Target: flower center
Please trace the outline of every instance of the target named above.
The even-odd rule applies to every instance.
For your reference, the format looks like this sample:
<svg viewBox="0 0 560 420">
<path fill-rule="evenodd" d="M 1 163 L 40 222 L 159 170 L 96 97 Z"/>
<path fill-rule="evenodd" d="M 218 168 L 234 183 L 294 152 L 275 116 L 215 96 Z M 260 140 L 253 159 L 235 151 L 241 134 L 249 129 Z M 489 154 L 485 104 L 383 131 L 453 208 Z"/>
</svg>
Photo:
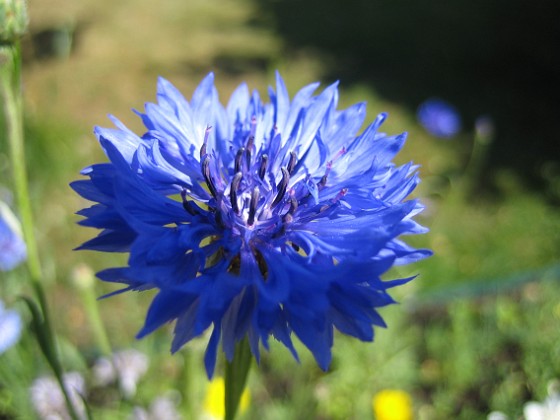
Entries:
<svg viewBox="0 0 560 420">
<path fill-rule="evenodd" d="M 223 228 L 229 228 L 243 237 L 247 231 L 251 232 L 267 230 L 273 231 L 282 223 L 289 223 L 298 207 L 298 201 L 293 192 L 290 194 L 288 190 L 289 183 L 298 161 L 296 153 L 291 151 L 284 156 L 284 165 L 275 171 L 272 167 L 268 154 L 263 151 L 255 154 L 255 144 L 256 118 L 253 118 L 245 143 L 236 151 L 232 170 L 224 171 L 222 161 L 212 153 L 208 153 L 207 146 L 211 126 L 207 128 L 204 140 L 200 150 L 201 173 L 210 198 L 207 204 L 217 223 Z M 197 213 L 197 209 L 187 198 L 187 191 L 183 190 L 181 194 L 185 210 L 193 215 Z M 322 186 L 327 181 L 325 177 Z"/>
<path fill-rule="evenodd" d="M 310 175 L 305 176 L 297 175 L 303 165 L 295 151 L 281 145 L 280 135 L 275 133 L 266 146 L 257 151 L 255 145 L 256 118 L 252 118 L 250 131 L 245 133 L 246 139 L 233 155 L 233 161 L 225 165 L 223 157 L 213 151 L 208 152 L 208 140 L 211 127 L 207 128 L 203 143 L 200 149 L 200 168 L 204 186 L 208 194 L 207 206 L 209 212 L 204 212 L 195 202 L 187 200 L 188 192 L 184 189 L 181 193 L 184 210 L 193 215 L 204 213 L 213 220 L 218 229 L 223 231 L 227 230 L 241 239 L 243 248 L 251 254 L 265 280 L 268 272 L 266 262 L 259 248 L 276 240 L 276 246 L 287 246 L 305 255 L 305 244 L 298 245 L 287 239 L 281 240 L 294 221 L 325 216 L 346 193 L 346 188 L 335 194 L 328 192 L 332 197 L 319 203 L 319 192 L 326 188 L 333 161 L 327 162 L 325 171 L 322 177 L 313 179 Z M 240 263 L 242 256 L 237 251 L 230 255 L 230 272 L 239 273 Z M 334 161 L 346 152 L 344 148 L 333 157 Z M 223 254 L 228 254 L 228 250 L 222 249 Z"/>
</svg>

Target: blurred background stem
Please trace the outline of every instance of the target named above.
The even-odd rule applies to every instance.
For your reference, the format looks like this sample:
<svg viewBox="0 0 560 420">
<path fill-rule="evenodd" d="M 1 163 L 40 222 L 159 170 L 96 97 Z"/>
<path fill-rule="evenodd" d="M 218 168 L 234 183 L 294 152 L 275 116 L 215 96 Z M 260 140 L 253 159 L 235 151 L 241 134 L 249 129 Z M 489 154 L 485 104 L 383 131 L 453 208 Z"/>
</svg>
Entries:
<svg viewBox="0 0 560 420">
<path fill-rule="evenodd" d="M 101 354 L 112 361 L 112 351 L 109 338 L 99 311 L 98 298 L 95 288 L 95 281 L 94 274 L 90 268 L 83 263 L 74 269 L 73 274 L 73 281 L 80 294 L 84 309 L 87 315 L 94 340 Z"/>
<path fill-rule="evenodd" d="M 21 88 L 21 55 L 18 41 L 4 42 L 0 45 L 0 96 L 2 100 L 6 131 L 6 135 L 9 146 L 13 175 L 13 180 L 17 203 L 28 254 L 27 261 L 32 286 L 39 302 L 40 312 L 32 310 L 37 337 L 42 350 L 59 383 L 67 404 L 70 415 L 74 419 L 79 419 L 64 385 L 63 378 L 63 372 L 57 350 L 49 316 L 47 300 L 41 283 L 42 273 L 34 231 L 33 218 L 30 201 L 25 161 Z M 31 310 L 31 300 L 26 300 Z"/>
</svg>

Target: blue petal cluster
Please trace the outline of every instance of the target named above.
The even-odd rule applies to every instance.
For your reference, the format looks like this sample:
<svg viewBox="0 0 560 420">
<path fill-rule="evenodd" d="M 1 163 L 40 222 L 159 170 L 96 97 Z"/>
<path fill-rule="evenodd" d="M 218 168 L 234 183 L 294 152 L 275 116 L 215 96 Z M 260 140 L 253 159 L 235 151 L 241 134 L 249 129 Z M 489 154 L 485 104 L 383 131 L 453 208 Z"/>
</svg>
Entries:
<svg viewBox="0 0 560 420">
<path fill-rule="evenodd" d="M 418 122 L 432 135 L 439 138 L 449 139 L 459 133 L 461 129 L 461 118 L 456 108 L 447 102 L 440 99 L 433 98 L 425 101 L 418 107 L 417 114 Z"/>
<path fill-rule="evenodd" d="M 27 250 L 26 245 L 22 237 L 21 232 L 20 223 L 7 205 L 2 201 L 0 201 L 0 271 L 8 271 L 13 269 L 27 258 Z"/>
<path fill-rule="evenodd" d="M 236 89 L 225 107 L 220 104 L 212 73 L 197 86 L 190 103 L 168 81 L 159 78 L 156 104 L 146 103 L 145 112 L 139 114 L 147 130 L 140 138 L 112 116 L 116 128 L 95 128 L 95 133 L 110 162 L 92 165 L 81 172 L 90 179 L 72 182 L 73 190 L 96 204 L 77 213 L 86 218 L 78 223 L 103 230 L 79 249 L 131 253 L 126 267 L 110 268 L 97 274 L 104 281 L 123 283 L 127 287 L 118 291 L 158 289 L 138 337 L 143 337 L 168 322 L 176 320 L 172 352 L 213 327 L 204 359 L 208 375 L 212 377 L 220 341 L 227 359 L 232 360 L 236 343 L 247 337 L 257 361 L 261 344 L 267 350 L 270 336 L 283 343 L 298 358 L 291 339 L 294 333 L 312 353 L 322 369 L 329 368 L 334 328 L 366 342 L 374 338 L 373 326 L 386 326 L 376 309 L 394 302 L 386 291 L 409 280 L 382 281 L 379 277 L 393 265 L 407 263 L 428 256 L 430 251 L 414 249 L 397 238 L 401 235 L 426 232 L 413 218 L 423 207 L 415 200 L 405 200 L 419 182 L 414 164 L 395 166 L 391 161 L 404 144 L 405 135 L 390 136 L 377 132 L 386 115 L 382 114 L 358 136 L 365 116 L 365 104 L 357 104 L 345 110 L 337 110 L 337 83 L 314 95 L 318 82 L 304 87 L 291 100 L 281 76 L 277 74 L 275 90 L 269 89 L 270 103 L 264 103 L 257 92 L 250 93 L 245 83 Z"/>
<path fill-rule="evenodd" d="M 10 310 L 6 309 L 2 300 L 0 300 L 0 355 L 17 343 L 20 337 L 23 326 L 23 323 L 19 314 L 19 313 L 14 310 Z"/>
</svg>

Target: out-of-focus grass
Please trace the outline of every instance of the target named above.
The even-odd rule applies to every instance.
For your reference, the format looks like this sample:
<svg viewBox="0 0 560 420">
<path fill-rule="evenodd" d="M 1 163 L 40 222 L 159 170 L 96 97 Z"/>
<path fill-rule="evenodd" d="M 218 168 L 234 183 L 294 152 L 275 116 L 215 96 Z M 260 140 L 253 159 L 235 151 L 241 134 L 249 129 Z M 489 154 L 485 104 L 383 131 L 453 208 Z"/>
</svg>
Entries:
<svg viewBox="0 0 560 420">
<path fill-rule="evenodd" d="M 424 181 L 416 194 L 426 201 L 427 211 L 422 220 L 432 231 L 422 238 L 409 238 L 414 244 L 434 249 L 436 256 L 416 265 L 392 271 L 394 276 L 421 273 L 417 279 L 396 293 L 401 304 L 382 310 L 390 328 L 378 331 L 373 345 L 336 335 L 333 366 L 329 374 L 320 371 L 306 350 L 298 344 L 302 365 L 296 365 L 288 351 L 275 344 L 251 377 L 252 405 L 247 418 L 272 419 L 291 418 L 360 419 L 371 416 L 371 397 L 383 388 L 402 388 L 412 393 L 416 411 L 426 418 L 481 418 L 493 408 L 517 415 L 525 399 L 545 397 L 546 382 L 560 374 L 557 364 L 559 344 L 557 274 L 547 283 L 534 282 L 514 291 L 496 288 L 500 294 L 467 300 L 446 300 L 444 295 L 416 307 L 407 299 L 458 285 L 471 285 L 471 278 L 483 283 L 555 263 L 560 247 L 560 215 L 531 192 L 522 190 L 514 178 L 503 173 L 501 196 L 481 197 L 467 189 L 468 181 L 463 175 L 473 143 L 468 130 L 453 141 L 440 142 L 426 135 L 399 105 L 385 102 L 368 86 L 346 87 L 342 79 L 340 100 L 342 107 L 364 100 L 368 101 L 368 123 L 381 110 L 391 113 L 383 129 L 392 135 L 407 130 L 410 138 L 398 161 L 418 163 Z M 111 112 L 140 133 L 140 124 L 129 108 L 142 108 L 143 102 L 155 100 L 156 75 L 167 77 L 189 97 L 200 78 L 213 69 L 223 102 L 241 80 L 262 91 L 273 82 L 273 70 L 279 67 L 292 94 L 303 85 L 321 78 L 321 59 L 309 52 L 285 52 L 281 40 L 264 25 L 250 1 L 210 0 L 151 2 L 146 0 L 117 2 L 57 0 L 48 4 L 30 2 L 32 34 L 48 29 L 70 28 L 74 46 L 69 56 L 38 57 L 31 36 L 26 40 L 25 87 L 27 153 L 40 248 L 57 330 L 65 338 L 68 367 L 84 371 L 99 353 L 94 344 L 83 309 L 71 280 L 72 268 L 83 262 L 96 269 L 125 264 L 125 256 L 70 251 L 97 232 L 76 226 L 74 212 L 88 205 L 67 187 L 83 166 L 105 159 L 91 132 L 93 124 L 110 125 L 106 115 Z M 205 337 L 189 346 L 188 379 L 184 375 L 184 355 L 168 356 L 171 329 L 167 327 L 138 343 L 132 338 L 142 325 L 152 293 L 118 295 L 98 303 L 114 348 L 134 346 L 150 354 L 151 368 L 134 401 L 123 404 L 98 390 L 90 395 L 100 418 L 126 418 L 134 402 L 147 406 L 153 397 L 173 388 L 184 394 L 183 412 L 200 410 L 205 381 L 201 363 Z M 18 346 L 22 370 L 21 387 L 7 396 L 20 400 L 35 373 L 45 369 L 28 339 Z M 0 183 L 11 186 L 4 142 L 0 142 Z M 10 275 L 5 290 L 20 290 L 21 272 Z M 97 283 L 98 295 L 115 290 L 114 286 Z"/>
</svg>

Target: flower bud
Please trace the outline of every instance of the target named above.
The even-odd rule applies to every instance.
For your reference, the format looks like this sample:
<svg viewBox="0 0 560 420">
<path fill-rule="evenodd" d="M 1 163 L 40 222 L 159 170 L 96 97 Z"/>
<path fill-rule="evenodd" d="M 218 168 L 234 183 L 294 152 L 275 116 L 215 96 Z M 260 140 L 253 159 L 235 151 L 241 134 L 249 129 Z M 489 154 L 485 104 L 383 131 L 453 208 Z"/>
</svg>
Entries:
<svg viewBox="0 0 560 420">
<path fill-rule="evenodd" d="M 85 264 L 78 264 L 72 271 L 72 276 L 71 276 L 73 284 L 77 287 L 82 290 L 86 290 L 92 288 L 95 282 L 94 274 L 91 268 Z"/>
<path fill-rule="evenodd" d="M 26 4 L 25 0 L 0 0 L 0 43 L 13 42 L 25 33 L 28 23 L 28 18 Z"/>
</svg>

